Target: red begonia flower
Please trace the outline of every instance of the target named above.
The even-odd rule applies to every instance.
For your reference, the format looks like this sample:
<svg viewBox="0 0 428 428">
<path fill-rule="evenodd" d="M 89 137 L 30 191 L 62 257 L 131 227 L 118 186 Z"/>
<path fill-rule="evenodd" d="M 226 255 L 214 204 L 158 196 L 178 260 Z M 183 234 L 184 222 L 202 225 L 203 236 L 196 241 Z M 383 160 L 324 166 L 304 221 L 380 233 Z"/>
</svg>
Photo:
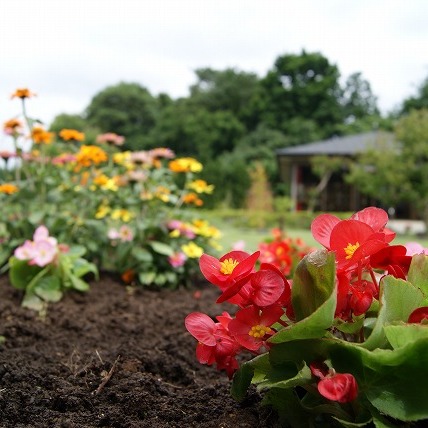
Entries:
<svg viewBox="0 0 428 428">
<path fill-rule="evenodd" d="M 320 394 L 326 398 L 330 400 L 335 401 L 342 403 L 351 402 L 357 397 L 358 393 L 358 386 L 355 378 L 352 374 L 346 373 L 344 374 L 335 374 L 327 376 L 323 379 L 319 381 L 317 386 Z"/>
<path fill-rule="evenodd" d="M 343 220 L 336 224 L 331 232 L 330 239 L 330 249 L 335 251 L 338 269 L 344 269 L 353 266 L 366 260 L 370 256 L 388 245 L 388 244 L 380 239 L 382 235 L 374 232 L 370 226 L 357 220 Z"/>
<path fill-rule="evenodd" d="M 259 271 L 250 275 L 248 281 L 239 281 L 231 286 L 224 290 L 223 294 L 218 298 L 217 303 L 221 303 L 225 301 L 231 301 L 231 298 L 238 294 L 240 298 L 239 303 L 240 306 L 248 306 L 253 304 L 260 307 L 264 307 L 269 306 L 277 302 L 281 298 L 288 283 L 280 271 L 272 265 L 268 264 L 262 264 Z"/>
<path fill-rule="evenodd" d="M 222 289 L 250 274 L 253 270 L 256 262 L 260 254 L 259 250 L 251 255 L 243 251 L 231 251 L 218 259 L 212 256 L 205 254 L 201 255 L 199 263 L 201 272 L 207 280 L 213 284 L 218 286 Z"/>
<path fill-rule="evenodd" d="M 263 345 L 265 340 L 270 336 L 276 332 L 270 327 L 281 318 L 284 312 L 282 308 L 277 305 L 274 305 L 260 310 L 257 306 L 250 306 L 240 310 L 236 314 L 236 318 L 229 323 L 229 329 L 230 333 L 240 345 L 252 351 L 256 351 Z"/>
<path fill-rule="evenodd" d="M 410 315 L 408 319 L 408 323 L 427 323 L 428 325 L 428 306 L 423 306 L 425 307 L 420 307 L 414 310 Z"/>
<path fill-rule="evenodd" d="M 382 269 L 386 271 L 390 274 L 398 278 L 406 279 L 406 275 L 409 269 L 412 257 L 408 255 L 406 255 L 407 249 L 405 246 L 399 245 L 394 245 L 383 248 L 374 254 L 370 256 L 370 264 L 372 268 L 378 269 Z"/>
</svg>

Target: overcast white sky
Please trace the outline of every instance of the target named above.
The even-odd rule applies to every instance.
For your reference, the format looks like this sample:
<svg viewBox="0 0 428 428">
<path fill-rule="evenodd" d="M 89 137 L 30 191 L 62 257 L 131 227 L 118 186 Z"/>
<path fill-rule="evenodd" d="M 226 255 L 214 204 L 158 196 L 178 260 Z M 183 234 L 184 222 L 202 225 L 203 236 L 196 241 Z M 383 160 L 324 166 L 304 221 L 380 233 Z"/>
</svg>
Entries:
<svg viewBox="0 0 428 428">
<path fill-rule="evenodd" d="M 359 70 L 369 82 L 384 114 L 401 103 L 403 99 L 413 94 L 428 74 L 428 0 L 156 0 L 0 0 L 0 122 L 20 114 L 20 103 L 9 96 L 17 87 L 28 87 L 39 95 L 28 103 L 28 114 L 48 124 L 58 113 L 81 113 L 94 95 L 107 86 L 123 81 L 140 83 L 154 95 L 164 91 L 173 97 L 186 96 L 190 85 L 195 82 L 194 70 L 203 66 L 221 70 L 230 67 L 263 75 L 270 69 L 278 56 L 288 53 L 320 52 L 339 68 L 343 79 Z"/>
</svg>

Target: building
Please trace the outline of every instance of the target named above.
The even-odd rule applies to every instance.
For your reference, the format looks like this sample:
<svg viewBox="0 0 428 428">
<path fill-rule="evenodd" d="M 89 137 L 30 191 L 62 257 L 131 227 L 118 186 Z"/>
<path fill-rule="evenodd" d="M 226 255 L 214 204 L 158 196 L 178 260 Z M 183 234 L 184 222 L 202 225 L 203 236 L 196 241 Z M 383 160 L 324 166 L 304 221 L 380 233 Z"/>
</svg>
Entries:
<svg viewBox="0 0 428 428">
<path fill-rule="evenodd" d="M 340 137 L 334 137 L 330 139 L 277 150 L 277 155 L 280 177 L 283 182 L 290 184 L 290 194 L 296 210 L 308 209 L 309 193 L 321 180 L 312 170 L 311 159 L 316 156 L 342 157 L 345 162 L 339 171 L 333 173 L 327 183 L 325 189 L 321 192 L 315 209 L 320 211 L 339 212 L 354 212 L 371 205 L 378 205 L 374 199 L 361 194 L 353 185 L 345 182 L 344 177 L 348 170 L 345 159 L 354 158 L 360 153 L 370 148 L 374 148 L 393 144 L 393 134 L 380 131 L 376 131 Z"/>
</svg>

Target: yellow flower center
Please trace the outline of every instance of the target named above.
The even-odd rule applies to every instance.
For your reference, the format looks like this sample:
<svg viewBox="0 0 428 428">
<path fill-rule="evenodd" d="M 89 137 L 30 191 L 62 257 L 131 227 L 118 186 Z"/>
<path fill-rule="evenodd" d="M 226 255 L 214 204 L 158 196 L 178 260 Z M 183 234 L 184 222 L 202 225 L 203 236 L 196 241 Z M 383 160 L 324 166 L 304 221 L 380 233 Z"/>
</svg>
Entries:
<svg viewBox="0 0 428 428">
<path fill-rule="evenodd" d="M 221 265 L 220 272 L 226 275 L 230 275 L 238 264 L 238 261 L 231 258 L 227 259 L 226 259 L 222 262 L 219 264 Z"/>
<path fill-rule="evenodd" d="M 359 242 L 356 242 L 354 245 L 350 243 L 348 243 L 348 245 L 344 250 L 346 254 L 346 259 L 351 259 L 354 253 L 360 245 Z"/>
<path fill-rule="evenodd" d="M 255 338 L 262 338 L 267 334 L 271 333 L 272 332 L 271 328 L 266 326 L 260 325 L 254 325 L 256 326 L 252 326 L 249 332 L 249 335 Z"/>
</svg>

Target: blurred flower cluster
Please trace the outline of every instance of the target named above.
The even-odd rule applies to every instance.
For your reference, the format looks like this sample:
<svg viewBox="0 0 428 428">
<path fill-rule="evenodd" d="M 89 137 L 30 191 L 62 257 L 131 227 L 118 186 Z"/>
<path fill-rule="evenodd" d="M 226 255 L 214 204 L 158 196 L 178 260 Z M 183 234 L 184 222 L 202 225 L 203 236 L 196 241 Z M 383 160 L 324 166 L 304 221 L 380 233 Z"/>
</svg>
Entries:
<svg viewBox="0 0 428 428">
<path fill-rule="evenodd" d="M 178 286 L 198 272 L 198 258 L 203 252 L 214 251 L 218 248 L 219 231 L 200 216 L 198 209 L 203 203 L 204 197 L 213 191 L 213 187 L 197 176 L 204 166 L 194 158 L 178 158 L 167 147 L 134 152 L 123 150 L 125 138 L 110 131 L 87 143 L 84 132 L 74 129 L 63 129 L 56 135 L 43 127 L 41 123 L 28 117 L 26 103 L 35 94 L 27 89 L 19 89 L 12 95 L 13 101 L 22 100 L 22 114 L 4 122 L 3 130 L 13 145 L 13 150 L 0 152 L 0 201 L 2 208 L 0 223 L 0 265 L 6 270 L 8 260 L 15 250 L 29 240 L 38 226 L 44 225 L 57 241 L 86 248 L 86 258 L 100 269 L 121 274 L 124 281 L 157 286 Z"/>
</svg>

